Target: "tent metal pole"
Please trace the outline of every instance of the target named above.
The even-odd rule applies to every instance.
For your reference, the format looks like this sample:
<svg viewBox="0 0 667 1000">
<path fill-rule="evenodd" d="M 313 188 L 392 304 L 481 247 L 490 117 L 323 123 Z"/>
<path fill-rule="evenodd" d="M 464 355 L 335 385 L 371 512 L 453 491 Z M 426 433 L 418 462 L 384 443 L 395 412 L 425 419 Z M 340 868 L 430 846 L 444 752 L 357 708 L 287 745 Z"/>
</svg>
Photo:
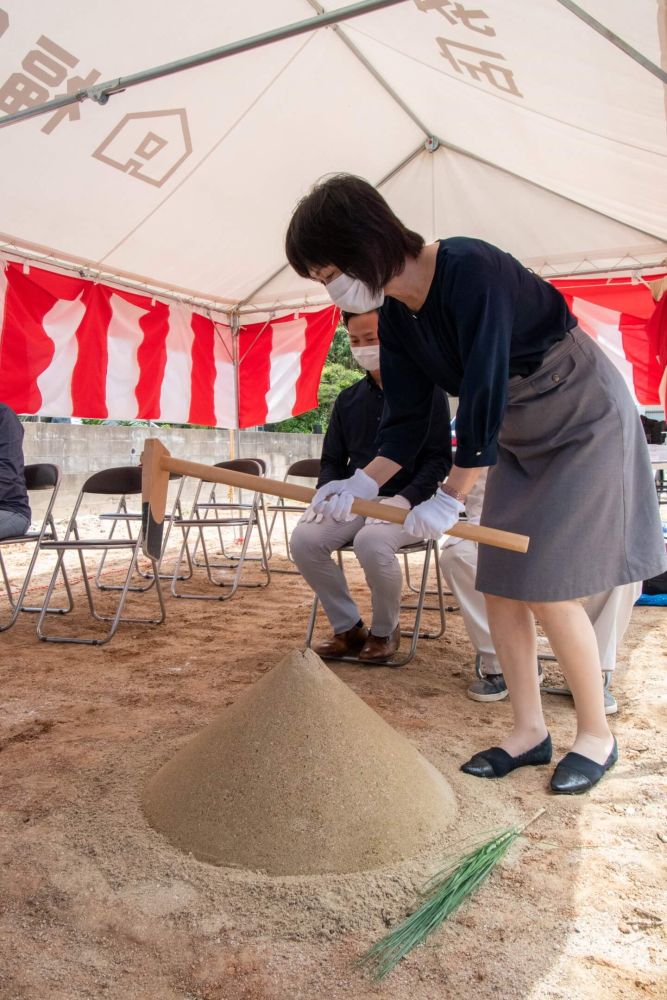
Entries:
<svg viewBox="0 0 667 1000">
<path fill-rule="evenodd" d="M 235 309 L 231 314 L 230 319 L 230 325 L 232 337 L 232 356 L 234 371 L 236 426 L 233 431 L 234 437 L 234 444 L 235 458 L 240 458 L 240 395 L 239 350 L 240 318 L 238 313 Z"/>
<path fill-rule="evenodd" d="M 106 104 L 110 96 L 141 84 L 271 44 L 398 4 L 407 0 L 362 0 L 348 6 L 278 28 L 194 55 L 80 90 L 5 116 L 0 119 L 0 127 L 5 127 L 19 121 L 47 113 L 89 99 L 101 104 Z"/>
<path fill-rule="evenodd" d="M 422 132 L 428 137 L 433 134 L 411 107 L 406 104 L 397 92 L 367 58 L 343 30 L 338 26 L 334 26 L 333 31 L 382 87 Z M 309 5 L 320 15 L 327 13 L 317 0 L 308 0 Z"/>
<path fill-rule="evenodd" d="M 571 0 L 556 0 L 560 4 L 599 34 L 613 44 L 645 69 L 667 85 L 667 72 L 655 64 L 614 32 L 596 19 Z"/>
</svg>

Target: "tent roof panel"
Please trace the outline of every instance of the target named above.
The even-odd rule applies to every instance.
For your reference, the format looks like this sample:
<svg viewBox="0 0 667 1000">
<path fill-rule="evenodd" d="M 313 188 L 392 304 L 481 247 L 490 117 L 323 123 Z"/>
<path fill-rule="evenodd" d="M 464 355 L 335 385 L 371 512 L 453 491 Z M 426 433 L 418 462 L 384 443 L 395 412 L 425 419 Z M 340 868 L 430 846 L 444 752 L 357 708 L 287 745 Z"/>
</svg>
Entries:
<svg viewBox="0 0 667 1000">
<path fill-rule="evenodd" d="M 612 261 L 620 248 L 661 255 L 667 231 L 664 173 L 666 150 L 664 88 L 654 76 L 553 0 L 487 0 L 478 18 L 476 5 L 435 4 L 423 11 L 410 1 L 350 22 L 146 84 L 113 96 L 103 108 L 87 102 L 61 114 L 18 123 L 3 131 L 3 228 L 26 242 L 54 247 L 66 256 L 153 278 L 156 285 L 190 288 L 230 302 L 240 302 L 269 280 L 253 301 L 281 305 L 322 291 L 282 269 L 284 230 L 295 202 L 321 174 L 344 169 L 377 181 L 420 146 L 423 131 L 340 40 L 345 34 L 420 120 L 454 150 L 419 155 L 382 188 L 406 222 L 432 236 L 454 231 L 479 235 L 505 246 L 525 261 Z M 178 0 L 118 0 L 117 4 L 6 0 L 9 23 L 0 52 L 0 108 L 9 111 L 28 85 L 36 101 L 51 98 L 96 70 L 87 86 L 312 16 L 315 5 L 305 0 L 199 0 L 196 17 Z M 657 63 L 665 61 L 657 26 L 657 0 L 584 0 L 584 7 Z M 344 7 L 347 0 L 326 0 L 326 9 Z"/>
</svg>

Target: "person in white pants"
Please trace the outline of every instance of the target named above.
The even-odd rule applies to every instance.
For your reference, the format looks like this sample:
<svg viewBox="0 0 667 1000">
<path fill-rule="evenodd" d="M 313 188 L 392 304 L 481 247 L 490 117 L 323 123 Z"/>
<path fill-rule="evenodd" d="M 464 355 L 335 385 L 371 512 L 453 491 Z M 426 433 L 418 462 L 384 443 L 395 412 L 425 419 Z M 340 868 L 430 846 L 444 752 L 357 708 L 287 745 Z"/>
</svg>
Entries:
<svg viewBox="0 0 667 1000">
<path fill-rule="evenodd" d="M 301 574 L 318 596 L 333 630 L 333 636 L 314 648 L 319 656 L 331 658 L 352 655 L 368 665 L 387 663 L 401 644 L 399 618 L 403 575 L 396 554 L 401 547 L 422 540 L 398 525 L 348 514 L 318 514 L 309 507 L 293 532 L 289 543 L 292 556 Z M 333 479 L 349 477 L 374 455 L 376 433 L 383 413 L 384 401 L 379 365 L 378 315 L 376 311 L 355 315 L 344 314 L 353 355 L 358 364 L 367 370 L 366 378 L 343 390 L 335 401 L 323 447 L 318 487 Z M 441 390 L 434 398 L 430 428 L 425 440 L 417 445 L 411 469 L 404 469 L 384 486 L 380 502 L 409 509 L 432 495 L 451 467 L 451 435 L 448 400 Z M 338 548 L 352 541 L 355 554 L 362 567 L 371 593 L 372 615 L 370 630 L 364 625 L 357 606 L 350 594 L 345 576 L 333 554 Z"/>
<path fill-rule="evenodd" d="M 484 597 L 475 587 L 477 564 L 477 545 L 473 542 L 448 536 L 444 539 L 441 555 L 441 568 L 448 585 L 460 607 L 467 633 L 479 659 L 479 668 L 483 676 L 469 686 L 467 693 L 472 700 L 483 702 L 499 701 L 507 697 L 508 691 L 491 639 Z M 605 683 L 605 714 L 615 714 L 618 707 L 610 688 L 610 677 L 616 666 L 616 653 L 629 622 L 634 604 L 641 592 L 641 583 L 632 583 L 586 598 L 585 608 L 595 631 Z M 485 474 L 480 477 L 467 498 L 465 506 L 468 523 L 480 523 L 486 478 Z"/>
</svg>

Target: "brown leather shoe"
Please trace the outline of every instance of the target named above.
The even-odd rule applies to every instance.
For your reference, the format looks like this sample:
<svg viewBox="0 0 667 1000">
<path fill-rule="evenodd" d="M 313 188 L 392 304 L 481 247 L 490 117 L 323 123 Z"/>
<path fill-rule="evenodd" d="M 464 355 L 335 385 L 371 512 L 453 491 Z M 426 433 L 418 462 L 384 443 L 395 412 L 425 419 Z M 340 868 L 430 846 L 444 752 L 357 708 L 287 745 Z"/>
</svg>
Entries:
<svg viewBox="0 0 667 1000">
<path fill-rule="evenodd" d="M 401 634 L 400 625 L 387 637 L 378 637 L 370 633 L 367 641 L 359 653 L 359 660 L 366 663 L 384 663 L 388 661 L 398 649 L 400 645 Z"/>
<path fill-rule="evenodd" d="M 329 639 L 314 647 L 315 653 L 324 658 L 333 658 L 350 655 L 356 655 L 366 642 L 369 636 L 368 628 L 362 624 L 361 628 L 356 626 L 342 633 L 336 633 Z"/>
</svg>

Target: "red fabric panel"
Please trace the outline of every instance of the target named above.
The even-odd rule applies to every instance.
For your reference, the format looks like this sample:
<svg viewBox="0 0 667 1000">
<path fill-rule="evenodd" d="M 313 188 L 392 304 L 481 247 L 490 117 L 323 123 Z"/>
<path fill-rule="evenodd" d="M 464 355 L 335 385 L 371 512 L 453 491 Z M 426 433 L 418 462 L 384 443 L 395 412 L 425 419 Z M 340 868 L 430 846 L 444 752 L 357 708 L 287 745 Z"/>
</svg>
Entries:
<svg viewBox="0 0 667 1000">
<path fill-rule="evenodd" d="M 270 322 L 255 324 L 242 327 L 239 332 L 238 348 L 239 366 L 239 428 L 244 428 L 261 425 L 266 422 L 267 408 L 266 397 L 270 387 L 270 358 L 273 340 Z"/>
<path fill-rule="evenodd" d="M 660 402 L 658 388 L 662 371 L 652 350 L 647 332 L 647 324 L 645 320 L 626 314 L 621 314 L 619 324 L 622 336 L 624 354 L 632 366 L 634 388 L 638 402 L 642 405 L 654 405 Z"/>
<path fill-rule="evenodd" d="M 86 284 L 82 281 L 33 268 L 25 275 L 21 264 L 9 263 L 5 271 L 7 282 L 5 307 L 0 343 L 0 399 L 19 413 L 33 413 L 39 410 L 42 401 L 36 380 L 48 367 L 54 355 L 53 343 L 44 331 L 43 320 L 59 299 L 75 300 Z"/>
<path fill-rule="evenodd" d="M 658 366 L 662 374 L 667 366 L 667 292 L 665 292 L 656 306 L 652 316 L 647 325 L 647 332 L 652 353 L 658 360 Z"/>
<path fill-rule="evenodd" d="M 159 419 L 161 386 L 166 365 L 166 342 L 169 320 L 169 305 L 156 301 L 152 306 L 150 298 L 124 294 L 126 298 L 141 308 L 151 310 L 140 318 L 140 325 L 144 335 L 142 342 L 137 352 L 137 359 L 140 370 L 140 376 L 135 390 L 138 404 L 137 414 L 138 419 L 151 420 Z"/>
<path fill-rule="evenodd" d="M 318 404 L 318 392 L 322 372 L 339 318 L 340 310 L 334 306 L 307 316 L 306 346 L 301 359 L 301 372 L 296 384 L 296 400 L 292 412 L 295 416 L 316 408 Z"/>
<path fill-rule="evenodd" d="M 620 313 L 626 313 L 645 319 L 649 319 L 655 307 L 655 301 L 649 289 L 641 283 L 633 284 L 630 278 L 625 277 L 608 280 L 603 278 L 589 279 L 554 279 L 551 283 L 566 296 L 576 296 L 590 301 Z M 661 276 L 657 275 L 651 277 L 651 281 Z"/>
<path fill-rule="evenodd" d="M 618 313 L 624 353 L 632 367 L 634 392 L 640 405 L 655 405 L 660 403 L 658 388 L 666 365 L 657 360 L 662 342 L 664 352 L 663 356 L 667 361 L 667 331 L 661 335 L 660 331 L 663 324 L 667 327 L 667 318 L 663 319 L 660 304 L 656 305 L 650 290 L 643 283 L 633 283 L 631 279 L 624 277 L 607 281 L 600 278 L 585 280 L 573 279 L 555 280 L 551 283 L 562 292 L 571 309 L 573 296 L 592 302 Z M 652 280 L 657 280 L 662 275 L 651 275 Z"/>
<path fill-rule="evenodd" d="M 108 359 L 107 346 L 107 332 L 111 315 L 110 296 L 112 290 L 105 286 L 87 282 L 82 300 L 86 307 L 86 312 L 76 332 L 78 344 L 78 356 L 72 375 L 72 397 L 73 415 L 90 418 L 105 419 L 108 415 L 106 400 L 106 376 Z"/>
<path fill-rule="evenodd" d="M 194 336 L 192 351 L 191 400 L 188 422 L 202 425 L 215 426 L 214 389 L 215 376 L 214 343 L 215 332 L 213 324 L 209 318 L 193 312 L 191 319 L 191 324 Z"/>
</svg>

